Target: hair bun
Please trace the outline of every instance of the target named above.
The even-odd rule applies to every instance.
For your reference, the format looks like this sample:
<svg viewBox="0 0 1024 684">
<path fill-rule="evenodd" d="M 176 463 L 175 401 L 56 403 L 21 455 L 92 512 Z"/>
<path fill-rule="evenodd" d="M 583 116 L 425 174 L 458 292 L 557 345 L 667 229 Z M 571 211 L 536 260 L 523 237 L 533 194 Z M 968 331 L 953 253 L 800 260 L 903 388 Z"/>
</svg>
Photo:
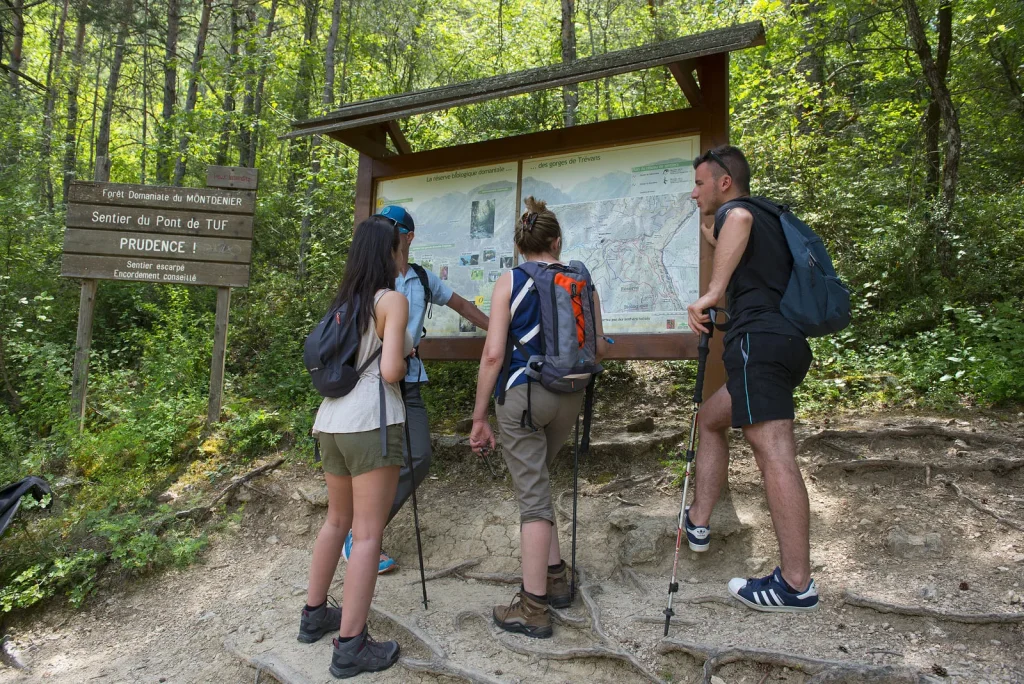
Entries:
<svg viewBox="0 0 1024 684">
<path fill-rule="evenodd" d="M 524 198 L 524 203 L 529 213 L 539 214 L 544 212 L 547 208 L 547 203 L 543 200 L 536 200 L 532 195 Z"/>
</svg>

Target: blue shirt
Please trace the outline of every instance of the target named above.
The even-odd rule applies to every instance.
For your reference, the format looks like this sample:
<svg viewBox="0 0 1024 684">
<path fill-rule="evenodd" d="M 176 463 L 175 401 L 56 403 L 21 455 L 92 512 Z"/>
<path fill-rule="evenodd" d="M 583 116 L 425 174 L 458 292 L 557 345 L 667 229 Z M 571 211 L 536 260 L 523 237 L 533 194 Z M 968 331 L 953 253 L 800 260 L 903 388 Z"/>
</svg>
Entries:
<svg viewBox="0 0 1024 684">
<path fill-rule="evenodd" d="M 540 301 L 533 279 L 517 267 L 511 270 L 512 280 L 510 311 L 511 315 L 509 331 L 511 335 L 516 337 L 530 355 L 540 355 L 542 335 L 541 328 Z M 499 376 L 498 383 L 503 383 L 506 391 L 518 385 L 526 383 L 528 379 L 525 373 L 527 360 L 517 347 L 513 346 L 507 374 L 503 373 Z M 495 396 L 499 395 L 501 387 L 495 387 Z M 513 344 L 510 339 L 505 344 Z"/>
<path fill-rule="evenodd" d="M 426 301 L 422 284 L 414 269 L 410 267 L 404 275 L 400 274 L 396 277 L 396 290 L 404 294 L 409 302 L 408 332 L 412 338 L 414 347 L 419 345 L 422 335 L 426 313 Z M 429 301 L 433 304 L 442 306 L 447 305 L 453 294 L 453 290 L 433 272 L 427 270 L 426 274 L 430 288 Z M 428 378 L 422 363 L 418 356 L 409 361 L 407 375 L 405 379 L 407 383 L 427 382 Z"/>
</svg>

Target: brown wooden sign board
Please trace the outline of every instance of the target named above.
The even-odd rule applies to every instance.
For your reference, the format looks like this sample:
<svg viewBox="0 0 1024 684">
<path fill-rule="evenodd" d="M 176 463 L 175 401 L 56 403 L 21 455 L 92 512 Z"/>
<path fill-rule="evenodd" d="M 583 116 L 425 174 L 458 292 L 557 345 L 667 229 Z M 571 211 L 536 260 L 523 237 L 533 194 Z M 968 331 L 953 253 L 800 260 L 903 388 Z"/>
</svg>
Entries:
<svg viewBox="0 0 1024 684">
<path fill-rule="evenodd" d="M 221 287 L 248 287 L 250 267 L 245 264 L 194 262 L 147 258 L 65 254 L 62 261 L 61 276 L 93 279 L 116 280 L 170 284 L 203 285 Z"/>
<path fill-rule="evenodd" d="M 253 168 L 221 166 L 210 166 L 207 170 L 207 179 L 206 183 L 208 187 L 252 190 L 256 190 L 258 185 L 258 170 Z"/>
<path fill-rule="evenodd" d="M 130 232 L 69 228 L 65 231 L 64 254 L 83 254 L 117 256 L 130 256 L 161 259 L 174 259 L 186 261 L 206 261 L 247 264 L 251 261 L 251 240 L 170 235 L 157 235 Z"/>
<path fill-rule="evenodd" d="M 196 236 L 251 239 L 253 235 L 253 216 L 240 214 L 212 214 L 141 207 L 112 207 L 104 205 L 82 204 L 69 204 L 67 213 L 66 224 L 69 228 L 83 228 Z"/>
<path fill-rule="evenodd" d="M 69 191 L 69 203 L 92 204 L 226 213 L 253 214 L 255 210 L 255 192 L 243 190 L 228 190 L 204 188 L 187 188 L 76 181 L 71 184 Z"/>
</svg>

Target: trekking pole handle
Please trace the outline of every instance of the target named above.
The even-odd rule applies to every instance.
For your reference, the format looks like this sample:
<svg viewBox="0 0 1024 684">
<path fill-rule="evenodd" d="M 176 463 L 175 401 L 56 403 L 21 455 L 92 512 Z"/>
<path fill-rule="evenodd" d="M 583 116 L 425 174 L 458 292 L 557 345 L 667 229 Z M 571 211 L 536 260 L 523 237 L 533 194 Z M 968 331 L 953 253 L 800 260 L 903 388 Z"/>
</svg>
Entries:
<svg viewBox="0 0 1024 684">
<path fill-rule="evenodd" d="M 704 379 L 707 359 L 709 352 L 709 346 L 710 340 L 713 335 L 714 327 L 715 309 L 708 309 L 704 312 L 709 314 L 710 320 L 706 325 L 708 332 L 704 333 L 700 333 L 698 345 L 698 363 L 697 376 L 693 400 L 695 405 L 702 403 Z"/>
</svg>

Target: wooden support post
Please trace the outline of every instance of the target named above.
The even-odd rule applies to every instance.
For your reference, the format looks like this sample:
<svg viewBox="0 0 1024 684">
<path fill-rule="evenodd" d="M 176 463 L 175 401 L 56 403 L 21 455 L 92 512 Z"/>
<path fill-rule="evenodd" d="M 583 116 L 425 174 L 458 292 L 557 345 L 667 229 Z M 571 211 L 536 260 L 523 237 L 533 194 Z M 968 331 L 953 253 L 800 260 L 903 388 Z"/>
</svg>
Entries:
<svg viewBox="0 0 1024 684">
<path fill-rule="evenodd" d="M 95 299 L 97 291 L 98 281 L 94 279 L 83 279 L 81 286 L 80 305 L 73 370 L 72 389 L 72 414 L 79 419 L 79 433 L 84 429 L 84 424 L 88 379 L 89 358 L 91 346 Z"/>
<path fill-rule="evenodd" d="M 72 415 L 77 416 L 79 423 L 78 428 L 81 433 L 84 428 L 87 396 L 89 361 L 91 347 L 95 300 L 99 282 L 94 279 L 83 279 L 81 285 L 80 304 L 72 380 Z M 111 161 L 107 156 L 96 156 L 93 180 L 101 182 L 109 181 Z"/>
<path fill-rule="evenodd" d="M 363 220 L 375 213 L 374 198 L 375 189 L 374 176 L 374 168 L 375 158 L 360 150 L 356 187 L 356 194 L 354 208 L 354 225 L 358 225 Z M 386 140 L 386 128 L 381 128 L 367 131 L 366 136 L 374 145 L 384 147 Z"/>
<path fill-rule="evenodd" d="M 219 421 L 222 407 L 224 375 L 231 292 L 230 287 L 217 287 L 217 294 L 214 342 L 211 364 L 210 385 L 207 424 L 209 426 Z"/>
<path fill-rule="evenodd" d="M 698 60 L 696 69 L 707 118 L 701 134 L 701 144 L 702 152 L 715 147 L 729 143 L 729 82 L 728 53 L 705 56 Z M 722 358 L 724 333 L 718 330 L 711 341 L 708 364 L 706 368 L 704 391 L 705 400 L 726 383 L 726 375 Z M 713 267 L 713 250 L 702 238 L 700 251 L 701 293 L 707 292 Z"/>
</svg>

